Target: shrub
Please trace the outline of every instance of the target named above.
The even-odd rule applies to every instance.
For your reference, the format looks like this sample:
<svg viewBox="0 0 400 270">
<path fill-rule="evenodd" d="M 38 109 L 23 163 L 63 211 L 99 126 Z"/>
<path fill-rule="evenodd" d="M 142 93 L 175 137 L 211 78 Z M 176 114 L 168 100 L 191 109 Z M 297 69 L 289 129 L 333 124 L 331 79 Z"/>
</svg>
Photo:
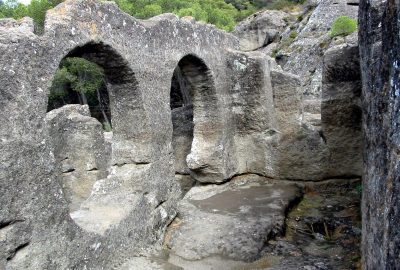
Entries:
<svg viewBox="0 0 400 270">
<path fill-rule="evenodd" d="M 278 56 L 279 49 L 276 48 L 272 50 L 271 57 L 276 58 L 277 54 Z"/>
<path fill-rule="evenodd" d="M 162 13 L 162 7 L 160 5 L 154 4 L 149 4 L 144 7 L 142 11 L 142 16 L 148 18 L 156 16 Z"/>
<path fill-rule="evenodd" d="M 299 22 L 303 21 L 304 18 L 303 15 L 299 15 L 297 18 L 298 23 Z"/>
<path fill-rule="evenodd" d="M 330 33 L 330 37 L 332 38 L 338 36 L 346 36 L 356 31 L 357 27 L 357 21 L 347 16 L 340 16 L 333 22 Z"/>
<path fill-rule="evenodd" d="M 295 39 L 298 35 L 299 34 L 295 31 L 291 31 L 293 32 L 290 32 L 289 37 L 293 39 Z"/>
</svg>

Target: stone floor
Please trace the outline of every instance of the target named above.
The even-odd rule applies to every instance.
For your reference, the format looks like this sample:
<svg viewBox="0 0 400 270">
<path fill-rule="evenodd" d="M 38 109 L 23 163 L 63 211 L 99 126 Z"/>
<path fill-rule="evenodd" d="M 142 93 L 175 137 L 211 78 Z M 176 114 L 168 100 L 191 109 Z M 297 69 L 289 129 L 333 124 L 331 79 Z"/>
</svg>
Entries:
<svg viewBox="0 0 400 270">
<path fill-rule="evenodd" d="M 254 175 L 238 176 L 227 184 L 196 186 L 189 191 L 179 205 L 179 215 L 169 227 L 164 240 L 164 249 L 146 257 L 137 257 L 125 263 L 121 269 L 145 270 L 150 269 L 231 270 L 269 269 L 273 270 L 302 269 L 310 270 L 339 269 L 358 269 L 360 260 L 359 243 L 361 234 L 359 205 L 360 201 L 360 180 L 331 180 L 320 183 L 295 183 L 287 181 L 274 181 Z"/>
</svg>

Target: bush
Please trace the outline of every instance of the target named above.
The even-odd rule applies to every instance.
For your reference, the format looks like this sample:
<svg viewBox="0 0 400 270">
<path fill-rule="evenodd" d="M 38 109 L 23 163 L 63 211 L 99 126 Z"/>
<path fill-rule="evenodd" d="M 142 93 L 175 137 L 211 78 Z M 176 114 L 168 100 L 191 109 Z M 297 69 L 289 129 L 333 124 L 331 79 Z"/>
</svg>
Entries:
<svg viewBox="0 0 400 270">
<path fill-rule="evenodd" d="M 115 0 L 121 9 L 133 16 L 137 18 L 144 19 L 160 14 L 163 12 L 170 12 L 176 14 L 181 17 L 186 16 L 192 16 L 198 21 L 202 21 L 216 25 L 217 27 L 228 31 L 232 31 L 238 19 L 241 19 L 249 14 L 249 12 L 255 11 L 249 3 L 245 2 L 241 7 L 243 6 L 243 10 L 238 10 L 231 4 L 227 3 L 223 0 L 146 0 Z M 240 4 L 240 0 L 237 3 L 235 4 Z"/>
<path fill-rule="evenodd" d="M 142 12 L 142 16 L 146 18 L 148 18 L 156 16 L 162 13 L 162 7 L 160 5 L 154 4 L 150 4 L 145 6 Z"/>
<path fill-rule="evenodd" d="M 357 27 L 357 21 L 347 16 L 340 16 L 333 22 L 330 33 L 330 37 L 332 38 L 338 36 L 346 36 L 356 31 Z"/>
<path fill-rule="evenodd" d="M 291 31 L 293 32 L 290 32 L 289 37 L 293 39 L 295 39 L 298 35 L 299 34 L 295 31 Z"/>
</svg>

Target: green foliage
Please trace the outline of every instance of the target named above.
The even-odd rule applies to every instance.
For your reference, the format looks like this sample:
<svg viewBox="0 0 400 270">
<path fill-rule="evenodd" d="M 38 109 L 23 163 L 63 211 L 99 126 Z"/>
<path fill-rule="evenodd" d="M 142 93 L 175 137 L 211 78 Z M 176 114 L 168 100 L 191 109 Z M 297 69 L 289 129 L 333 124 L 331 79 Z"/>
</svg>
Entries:
<svg viewBox="0 0 400 270">
<path fill-rule="evenodd" d="M 298 35 L 299 34 L 295 31 L 291 31 L 289 35 L 289 36 L 291 39 L 295 39 Z"/>
<path fill-rule="evenodd" d="M 110 123 L 108 122 L 103 122 L 102 124 L 103 128 L 106 132 L 110 132 L 112 131 L 112 127 Z"/>
<path fill-rule="evenodd" d="M 295 6 L 305 0 L 276 0 L 271 2 L 271 0 L 115 0 L 119 7 L 130 15 L 140 19 L 146 19 L 164 13 L 174 13 L 181 17 L 186 16 L 193 16 L 196 20 L 214 24 L 219 28 L 228 31 L 232 31 L 236 23 L 255 12 L 261 8 L 282 9 Z M 18 19 L 27 16 L 33 18 L 38 33 L 43 33 L 45 16 L 46 11 L 64 0 L 32 0 L 31 5 L 25 6 L 17 2 L 17 0 L 0 0 L 5 2 L 0 7 L 0 18 L 11 17 Z"/>
<path fill-rule="evenodd" d="M 357 21 L 347 16 L 340 16 L 333 22 L 330 33 L 330 37 L 332 38 L 338 36 L 346 36 L 356 31 L 357 27 Z"/>
<path fill-rule="evenodd" d="M 297 21 L 300 22 L 304 19 L 303 15 L 302 14 L 297 17 Z"/>
<path fill-rule="evenodd" d="M 10 0 L 3 2 L 0 6 L 0 18 L 12 18 L 19 19 L 27 15 L 27 8 L 24 4 L 19 3 L 15 0 Z"/>
<path fill-rule="evenodd" d="M 39 33 L 43 32 L 44 27 L 45 15 L 46 11 L 51 8 L 62 2 L 62 0 L 32 0 L 30 4 L 26 6 L 20 3 L 15 0 L 6 0 L 0 7 L 0 18 L 9 18 L 20 19 L 26 16 L 30 17 L 34 20 L 35 26 L 35 31 Z"/>
<path fill-rule="evenodd" d="M 68 94 L 68 90 L 72 90 L 89 96 L 95 96 L 94 93 L 104 85 L 104 72 L 101 67 L 94 63 L 82 58 L 71 57 L 63 60 L 53 79 L 52 85 L 51 85 L 49 98 L 51 101 L 66 97 Z"/>
<path fill-rule="evenodd" d="M 64 67 L 57 70 L 57 71 L 53 79 L 52 86 L 51 84 L 49 99 L 50 101 L 54 101 L 60 99 L 62 99 L 67 96 L 69 83 L 72 79 L 70 74 L 67 69 Z"/>
<path fill-rule="evenodd" d="M 151 0 L 153 1 L 145 0 L 116 0 L 116 2 L 122 10 L 137 18 L 144 19 L 163 13 L 174 13 L 181 17 L 188 16 L 193 16 L 197 21 L 202 21 L 216 25 L 219 28 L 229 31 L 232 31 L 238 20 L 243 18 L 256 10 L 251 5 L 249 1 L 244 1 L 241 5 L 242 9 L 240 10 L 236 8 L 230 3 L 228 3 L 223 0 Z"/>
<path fill-rule="evenodd" d="M 27 13 L 26 15 L 30 17 L 34 20 L 36 31 L 36 32 L 41 33 L 42 33 L 44 29 L 45 15 L 47 10 L 53 7 L 52 3 L 47 0 L 32 0 L 30 4 L 30 5 L 27 6 Z"/>
<path fill-rule="evenodd" d="M 162 13 L 162 7 L 160 5 L 156 4 L 148 4 L 150 5 L 146 5 L 143 9 L 142 14 L 144 17 L 152 17 L 158 15 Z"/>
<path fill-rule="evenodd" d="M 91 116 L 99 120 L 103 125 L 104 130 L 108 131 L 112 130 L 110 119 L 111 119 L 111 115 L 109 107 L 109 98 L 105 83 L 105 76 L 104 71 L 101 67 L 94 63 L 82 58 L 70 57 L 61 61 L 59 69 L 56 71 L 50 90 L 48 106 L 48 111 L 61 107 L 67 104 L 88 104 L 91 114 Z"/>
<path fill-rule="evenodd" d="M 355 188 L 358 195 L 361 196 L 362 194 L 362 184 L 358 184 Z"/>
</svg>

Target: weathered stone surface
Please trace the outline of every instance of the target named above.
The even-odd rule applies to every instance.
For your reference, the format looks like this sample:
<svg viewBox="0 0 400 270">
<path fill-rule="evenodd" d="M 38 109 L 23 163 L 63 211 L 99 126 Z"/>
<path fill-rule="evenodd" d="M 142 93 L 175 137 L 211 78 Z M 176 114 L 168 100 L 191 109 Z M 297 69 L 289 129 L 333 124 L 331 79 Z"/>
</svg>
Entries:
<svg viewBox="0 0 400 270">
<path fill-rule="evenodd" d="M 241 50 L 246 51 L 250 51 L 255 50 L 268 45 L 277 39 L 281 33 L 287 25 L 286 18 L 290 15 L 284 12 L 273 10 L 268 10 L 253 14 L 237 25 L 233 33 L 239 38 L 240 42 L 240 46 Z"/>
<path fill-rule="evenodd" d="M 303 86 L 303 92 L 308 99 L 319 99 L 321 94 L 322 67 L 322 63 L 324 52 L 328 48 L 331 41 L 329 34 L 331 26 L 335 19 L 340 16 L 348 16 L 357 19 L 358 6 L 348 5 L 346 0 L 338 0 L 334 1 L 328 0 L 322 0 L 311 13 L 303 15 L 304 19 L 299 24 L 298 29 L 294 29 L 299 34 L 288 47 L 287 52 L 289 56 L 287 61 L 284 65 L 284 70 L 300 76 Z M 349 37 L 346 39 L 348 43 L 353 39 Z M 356 38 L 356 32 L 352 35 Z"/>
<path fill-rule="evenodd" d="M 175 179 L 178 183 L 180 187 L 181 195 L 182 198 L 197 182 L 191 175 L 179 174 L 175 174 Z"/>
<path fill-rule="evenodd" d="M 219 256 L 235 260 L 248 261 L 253 261 L 257 259 L 270 237 L 281 233 L 284 225 L 285 213 L 290 204 L 301 196 L 301 189 L 294 184 L 266 183 L 266 179 L 255 175 L 239 177 L 229 183 L 217 186 L 213 185 L 193 188 L 190 191 L 180 203 L 179 210 L 179 224 L 172 225 L 171 242 L 167 243 L 171 248 L 174 255 L 181 257 L 185 260 L 198 260 L 214 256 Z"/>
<path fill-rule="evenodd" d="M 305 193 L 299 202 L 290 209 L 286 218 L 285 236 L 277 237 L 267 242 L 260 258 L 250 262 L 240 261 L 216 254 L 212 254 L 207 257 L 194 260 L 187 259 L 176 254 L 165 245 L 163 249 L 131 259 L 124 264 L 122 269 L 154 269 L 177 270 L 181 269 L 200 270 L 215 270 L 222 269 L 231 270 L 254 269 L 294 270 L 303 269 L 317 269 L 321 270 L 336 269 L 350 269 L 358 267 L 360 258 L 359 243 L 361 237 L 359 207 L 361 197 L 359 191 L 360 179 L 333 179 L 316 183 L 310 182 L 300 184 L 305 189 Z M 184 225 L 185 220 L 177 220 L 169 226 L 170 233 L 166 234 L 165 243 L 172 243 L 175 233 L 172 233 Z M 217 209 L 219 204 L 214 200 L 213 208 Z M 227 205 L 227 200 L 219 200 L 222 204 Z M 241 185 L 242 191 L 246 185 Z M 193 220 L 186 220 L 189 224 Z M 246 204 L 252 200 L 246 200 Z M 236 200 L 233 204 L 237 204 Z"/>
<path fill-rule="evenodd" d="M 273 97 L 275 110 L 277 115 L 278 123 L 278 128 L 280 132 L 292 132 L 296 130 L 300 127 L 302 110 L 301 104 L 302 96 L 299 77 L 293 74 L 288 73 L 278 69 L 271 69 L 271 81 L 273 92 Z"/>
<path fill-rule="evenodd" d="M 174 151 L 175 163 L 175 172 L 181 174 L 189 174 L 190 172 L 186 161 L 186 157 L 190 154 L 193 138 L 193 111 L 192 106 L 180 107 L 172 110 L 173 136 L 173 140 L 172 142 Z"/>
<path fill-rule="evenodd" d="M 326 167 L 328 165 L 329 153 L 320 131 L 305 125 L 303 125 L 295 131 L 290 133 L 282 134 L 279 139 L 277 154 L 274 161 L 278 176 L 284 179 L 303 180 L 311 180 L 318 181 L 327 178 Z"/>
<path fill-rule="evenodd" d="M 362 245 L 364 269 L 400 269 L 400 236 L 399 232 L 400 216 L 400 163 L 399 152 L 400 146 L 399 105 L 400 97 L 399 93 L 400 85 L 399 77 L 400 71 L 399 59 L 400 51 L 400 38 L 399 31 L 400 5 L 398 1 L 360 1 L 360 50 L 363 85 L 363 116 L 364 150 L 363 209 L 363 241 Z"/>
<path fill-rule="evenodd" d="M 316 180 L 338 177 L 360 176 L 362 171 L 361 109 L 361 85 L 359 67 L 358 47 L 355 45 L 343 44 L 328 50 L 325 56 L 323 73 L 322 106 L 321 116 L 322 120 L 322 125 L 316 122 L 311 125 L 307 124 L 310 120 L 304 120 L 307 114 L 303 116 L 303 124 L 291 125 L 292 129 L 288 132 L 283 132 L 280 136 L 276 158 L 276 169 L 280 178 L 303 180 L 307 179 Z M 281 113 L 284 123 L 290 123 L 285 116 L 288 116 L 291 110 L 295 112 L 296 105 L 291 108 L 283 101 L 284 106 Z M 278 82 L 284 82 L 280 78 Z"/>
<path fill-rule="evenodd" d="M 327 175 L 334 176 L 360 176 L 362 173 L 362 157 L 361 102 L 361 79 L 358 48 L 358 45 L 351 45 L 345 44 L 332 48 L 327 51 L 324 57 L 323 79 L 322 84 L 322 102 L 321 106 L 322 124 L 322 129 L 323 135 L 329 150 L 329 166 L 327 166 Z"/>
<path fill-rule="evenodd" d="M 70 204 L 70 211 L 78 209 L 81 203 L 88 198 L 91 193 L 93 185 L 96 181 L 107 176 L 107 170 L 112 152 L 106 152 L 102 126 L 95 118 L 90 117 L 89 107 L 78 105 L 67 105 L 61 108 L 52 111 L 46 114 L 46 123 L 51 152 L 54 156 L 57 166 L 57 170 L 62 182 L 63 191 L 67 200 Z"/>
<path fill-rule="evenodd" d="M 236 129 L 234 135 L 235 152 L 236 162 L 233 166 L 236 175 L 247 173 L 255 173 L 274 178 L 300 180 L 322 180 L 330 177 L 351 176 L 357 176 L 361 174 L 361 149 L 360 130 L 359 126 L 361 122 L 360 116 L 353 113 L 348 115 L 347 119 L 355 124 L 353 128 L 348 130 L 348 124 L 339 122 L 333 126 L 326 122 L 327 136 L 321 128 L 321 116 L 319 108 L 308 118 L 308 114 L 304 114 L 302 106 L 301 80 L 297 76 L 282 70 L 275 60 L 267 56 L 262 56 L 260 52 L 234 52 L 234 58 L 242 60 L 234 62 L 233 68 L 238 73 L 233 76 L 232 108 Z M 331 77 L 335 82 L 326 86 L 326 98 L 328 103 L 337 84 L 343 96 L 355 97 L 350 101 L 342 104 L 341 110 L 351 111 L 354 106 L 360 106 L 357 102 L 357 87 L 360 83 L 357 78 L 353 83 L 356 88 L 351 88 L 347 79 L 339 73 L 334 73 L 327 69 L 325 78 Z M 326 110 L 325 120 L 332 118 L 335 112 Z M 345 61 L 348 52 L 340 50 L 336 53 L 344 54 L 341 61 Z M 350 65 L 349 72 L 357 72 L 357 65 Z M 349 60 L 349 64 L 357 60 L 357 53 Z M 331 143 L 327 144 L 328 136 Z"/>
<path fill-rule="evenodd" d="M 185 269 L 171 264 L 165 261 L 161 260 L 157 258 L 149 257 L 151 258 L 143 257 L 134 257 L 122 265 L 119 269 L 122 270 L 181 270 Z"/>
<path fill-rule="evenodd" d="M 277 121 L 273 98 L 273 92 L 271 83 L 270 70 L 271 62 L 261 52 L 232 52 L 231 60 L 229 62 L 229 66 L 233 71 L 231 79 L 232 83 L 232 90 L 231 94 L 232 104 L 232 116 L 234 123 L 234 129 L 230 130 L 233 139 L 231 142 L 234 146 L 234 153 L 235 161 L 231 164 L 235 175 L 252 172 L 257 172 L 268 176 L 273 175 L 274 169 L 270 160 L 273 155 L 274 145 L 276 138 Z"/>
<path fill-rule="evenodd" d="M 241 203 L 243 193 L 261 189 L 269 198 L 258 198 L 267 203 L 281 193 L 283 199 L 274 211 L 263 206 L 254 219 L 246 215 L 246 222 L 240 219 L 240 210 L 216 215 L 218 224 L 223 227 L 227 224 L 247 242 L 242 248 L 235 240 L 229 240 L 227 252 L 214 247 L 193 252 L 189 257 L 215 250 L 233 258 L 249 259 L 256 257 L 264 245 L 252 238 L 247 226 L 254 228 L 262 240 L 261 232 L 278 230 L 283 224 L 283 210 L 298 193 L 296 188 L 290 186 L 288 192 L 275 193 L 264 182 L 245 190 L 234 184 L 204 187 L 194 182 L 222 183 L 242 174 L 253 173 L 278 179 L 319 180 L 326 178 L 331 154 L 320 129 L 301 122 L 301 78 L 281 70 L 275 61 L 259 51 L 239 52 L 239 40 L 234 36 L 207 25 L 194 22 L 191 18 L 180 19 L 173 14 L 164 14 L 145 21 L 137 20 L 120 11 L 114 3 L 85 0 L 65 2 L 48 12 L 43 36 L 34 35 L 32 20 L 0 20 L 0 195 L 0 266 L 9 269 L 113 269 L 129 267 L 131 260 L 152 247 L 157 247 L 166 227 L 177 214 L 177 202 L 193 185 L 197 185 L 187 198 L 199 195 L 197 191 L 209 190 L 209 199 L 228 193 L 232 195 L 236 204 Z M 46 114 L 50 83 L 62 59 L 71 56 L 82 57 L 100 65 L 105 71 L 110 104 L 113 132 L 102 134 L 100 124 L 89 116 L 89 112 L 81 106 L 71 106 Z M 209 218 L 213 214 L 186 200 L 182 211 L 193 211 L 193 219 L 202 224 L 201 217 Z M 175 99 L 172 89 L 177 87 L 174 78 L 178 70 L 185 87 L 183 100 Z M 65 182 L 73 176 L 73 180 L 86 182 L 84 191 L 79 189 L 75 199 Z M 98 170 L 95 177 L 84 180 L 85 174 Z M 253 199 L 253 210 L 259 207 Z M 271 221 L 279 222 L 277 228 Z M 63 172 L 70 175 L 65 179 Z"/>
<path fill-rule="evenodd" d="M 207 181 L 220 181 L 229 177 L 231 169 L 224 158 L 229 151 L 229 141 L 223 138 L 229 134 L 225 132 L 231 124 L 228 106 L 224 106 L 230 87 L 226 70 L 227 50 L 239 48 L 237 38 L 208 25 L 193 23 L 169 15 L 146 21 L 137 20 L 120 11 L 115 4 L 108 2 L 84 1 L 66 1 L 52 10 L 48 11 L 44 34 L 40 36 L 34 35 L 32 27 L 21 22 L 0 20 L 0 120 L 0 230 L 3 235 L 0 242 L 0 265 L 12 269 L 95 269 L 101 267 L 105 269 L 116 269 L 135 254 L 146 248 L 157 244 L 166 226 L 176 214 L 175 205 L 181 193 L 174 177 L 171 110 L 169 105 L 171 80 L 174 70 L 182 58 L 190 54 L 204 64 L 196 71 L 205 72 L 204 65 L 208 67 L 212 85 L 206 91 L 197 80 L 191 80 L 198 87 L 194 99 L 194 139 L 195 149 L 191 150 L 192 157 L 199 157 L 200 167 L 196 168 L 198 180 L 202 178 L 202 171 L 212 168 L 213 175 L 205 175 Z M 53 76 L 64 56 L 79 56 L 95 62 L 104 68 L 109 92 L 113 131 L 109 175 L 97 181 L 87 200 L 83 202 L 80 208 L 70 214 L 68 199 L 63 189 L 56 159 L 52 154 L 52 149 L 46 129 L 45 120 L 49 88 Z M 75 123 L 82 122 L 84 117 L 78 116 Z"/>
</svg>

